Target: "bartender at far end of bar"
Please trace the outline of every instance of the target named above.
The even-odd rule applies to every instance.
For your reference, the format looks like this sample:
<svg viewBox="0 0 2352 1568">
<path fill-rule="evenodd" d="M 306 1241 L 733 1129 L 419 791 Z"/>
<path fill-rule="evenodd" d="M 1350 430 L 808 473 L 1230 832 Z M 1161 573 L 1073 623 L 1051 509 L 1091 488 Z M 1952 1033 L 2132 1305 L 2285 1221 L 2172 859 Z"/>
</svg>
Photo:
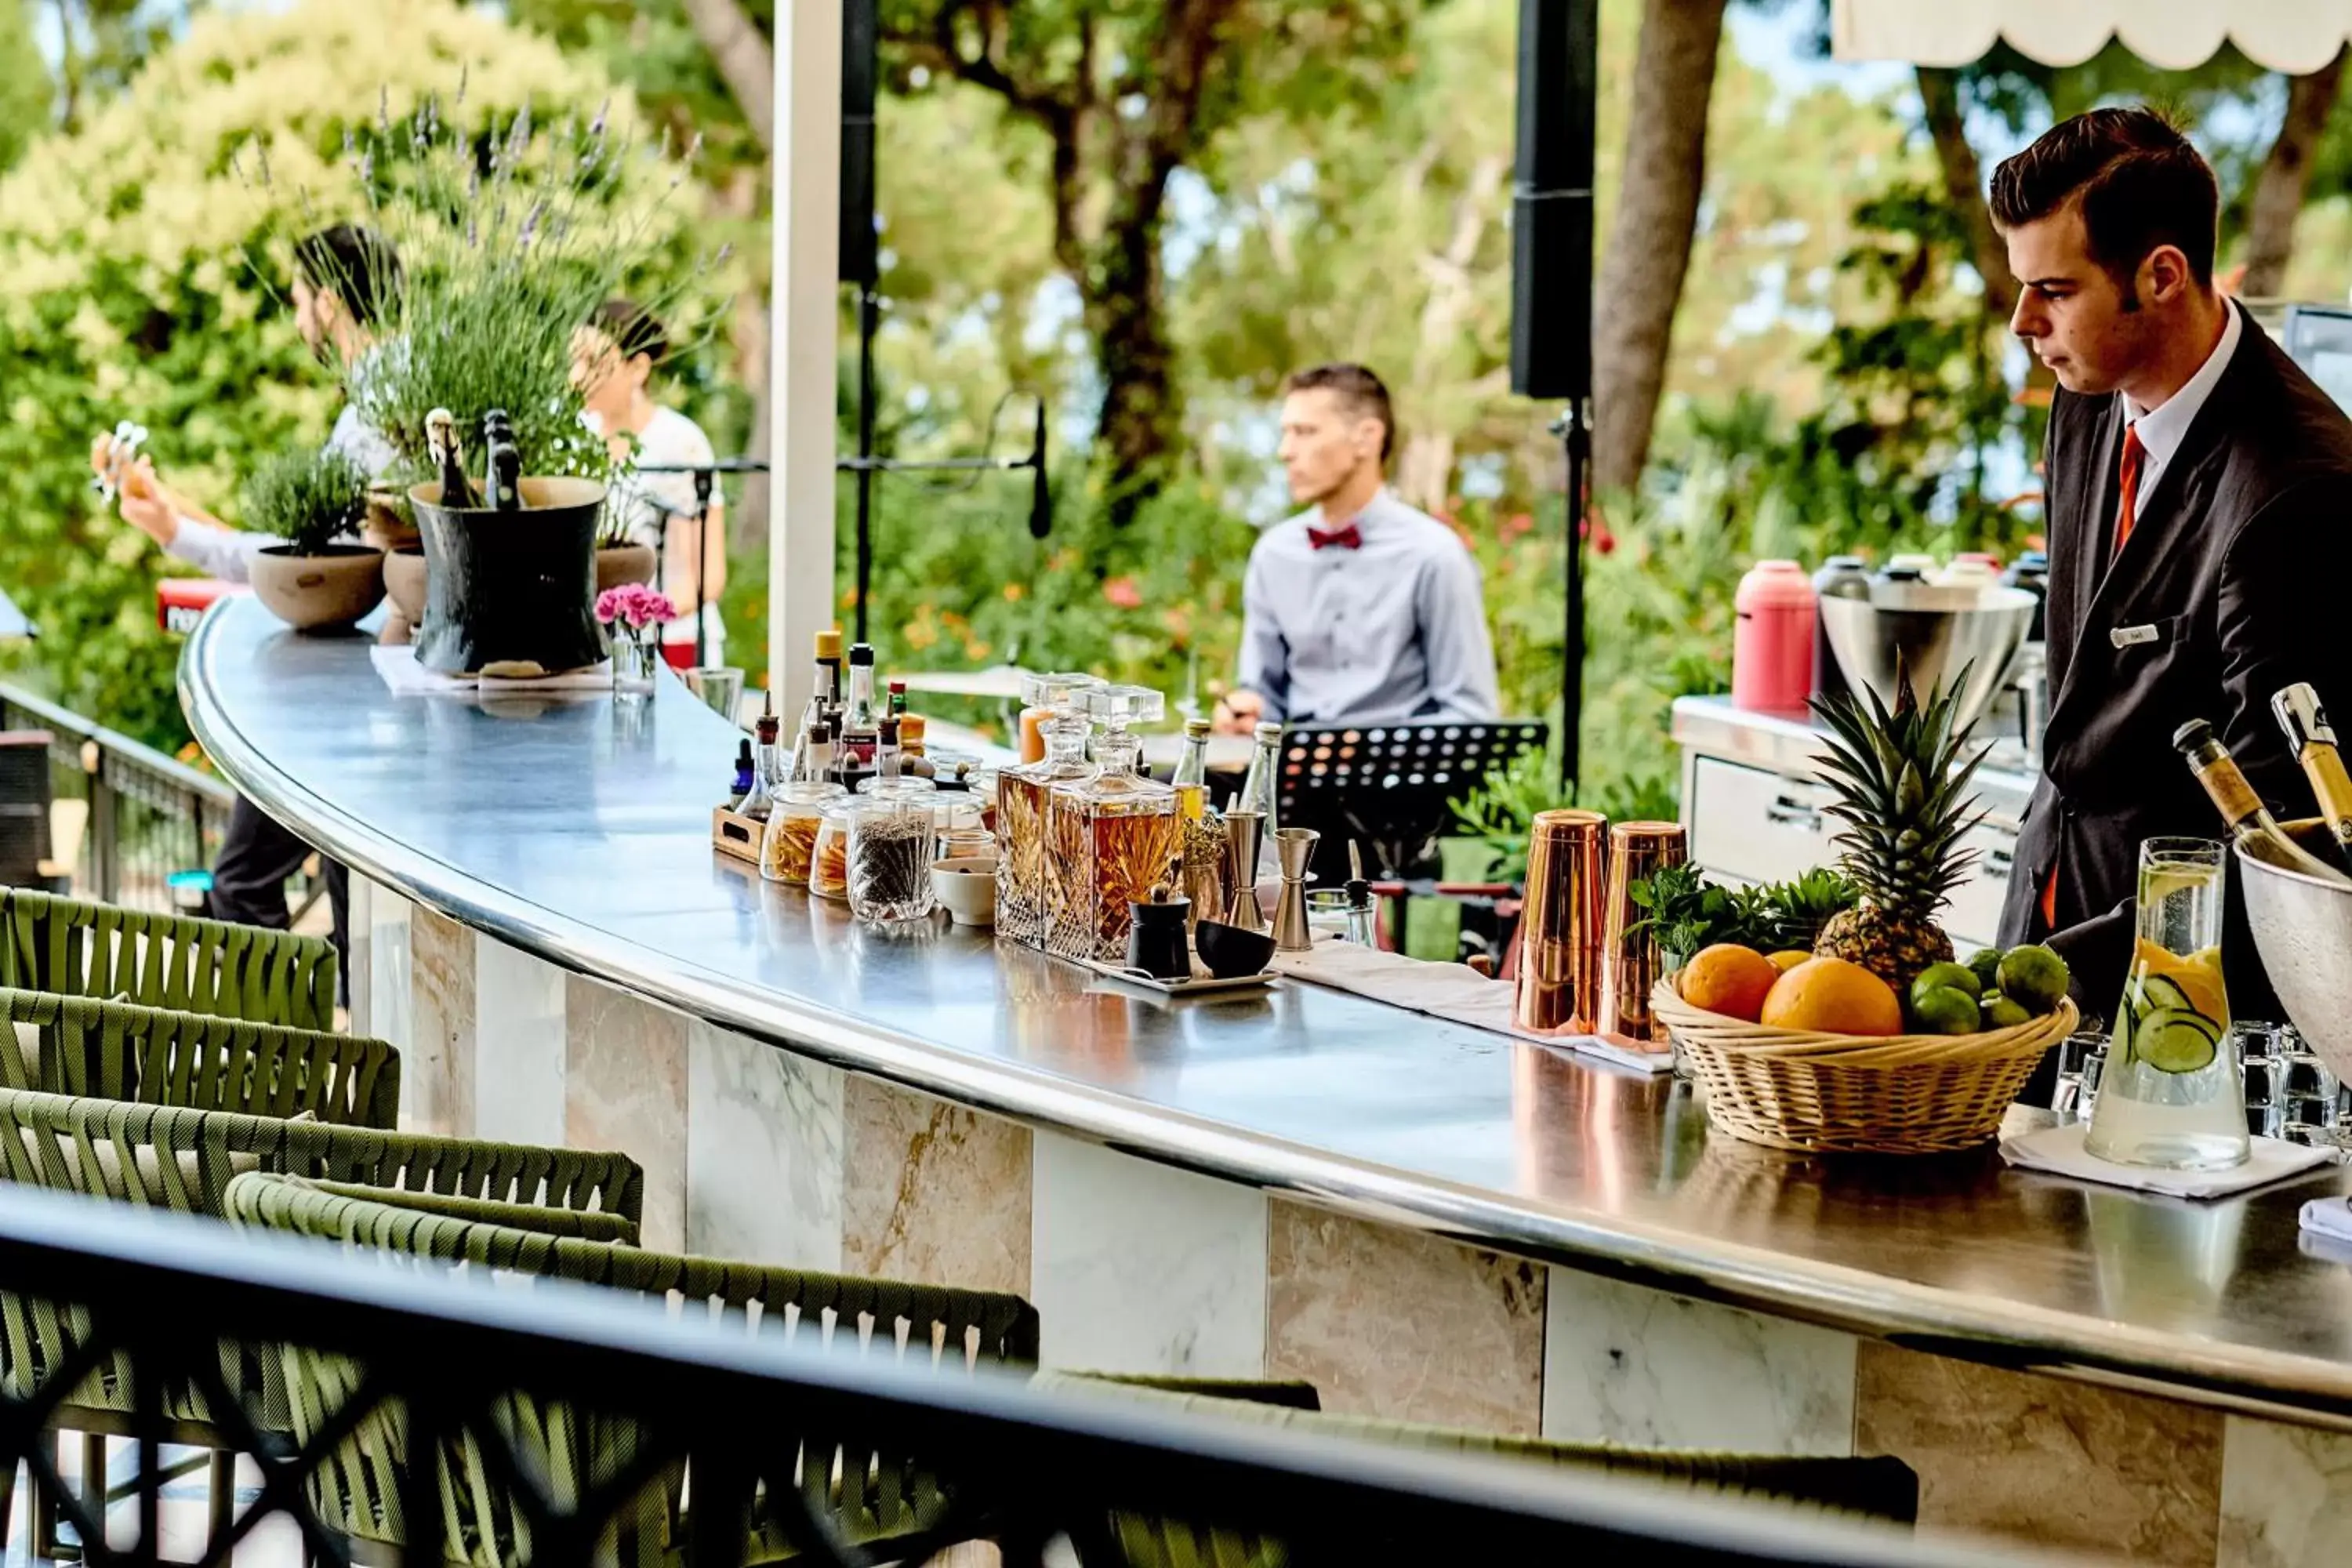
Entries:
<svg viewBox="0 0 2352 1568">
<path fill-rule="evenodd" d="M 2051 703 L 2039 779 L 2024 821 L 2000 930 L 2002 944 L 2045 939 L 2068 960 L 2085 1011 L 2105 1015 L 2121 991 L 2133 939 L 2140 842 L 2158 836 L 2224 837 L 2217 813 L 2170 742 L 2184 721 L 2206 719 L 2273 806 L 2311 805 L 2268 704 L 2281 687 L 2308 680 L 2335 711 L 2352 710 L 2352 422 L 2214 282 L 2218 199 L 2212 170 L 2172 124 L 2147 109 L 2109 108 L 2065 121 L 1996 170 L 1990 203 L 2021 290 L 2011 326 L 2057 377 L 2043 459 L 2051 568 L 2046 626 Z M 2225 959 L 2234 1010 L 2249 1017 L 2280 1017 L 2246 931 L 2233 877 Z"/>
<path fill-rule="evenodd" d="M 1360 365 L 1339 363 L 1297 371 L 1286 381 L 1279 449 L 1293 500 L 1307 510 L 1267 529 L 1252 550 L 1244 583 L 1244 620 L 1238 685 L 1218 703 L 1214 722 L 1222 732 L 1247 733 L 1259 721 L 1318 724 L 1493 720 L 1498 716 L 1497 679 L 1477 565 L 1452 528 L 1397 498 L 1384 483 L 1395 427 L 1389 392 L 1377 374 Z"/>
</svg>

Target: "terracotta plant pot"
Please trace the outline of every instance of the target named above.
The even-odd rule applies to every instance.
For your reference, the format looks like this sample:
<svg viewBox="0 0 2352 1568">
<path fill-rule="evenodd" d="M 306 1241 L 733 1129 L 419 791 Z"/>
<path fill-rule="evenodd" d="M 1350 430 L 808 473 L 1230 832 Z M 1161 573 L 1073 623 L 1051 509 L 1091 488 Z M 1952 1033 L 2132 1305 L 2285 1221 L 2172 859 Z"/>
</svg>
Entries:
<svg viewBox="0 0 2352 1568">
<path fill-rule="evenodd" d="M 384 557 L 383 571 L 386 595 L 412 627 L 421 623 L 427 596 L 428 566 L 421 543 L 390 551 Z"/>
<path fill-rule="evenodd" d="M 414 642 L 418 664 L 445 673 L 551 674 L 594 665 L 606 655 L 603 636 L 593 618 L 595 531 L 606 491 L 602 482 L 574 478 L 523 478 L 520 511 L 445 508 L 437 504 L 438 482 L 415 485 L 407 493 L 422 532 L 428 571 L 425 612 Z"/>
<path fill-rule="evenodd" d="M 621 585 L 651 584 L 656 576 L 656 554 L 651 546 L 634 542 L 616 546 L 602 546 L 596 552 L 596 590 L 598 594 Z"/>
<path fill-rule="evenodd" d="M 420 531 L 403 513 L 401 498 L 396 491 L 371 490 L 368 494 L 365 517 L 362 530 L 362 542 L 388 552 L 401 549 L 420 547 Z"/>
<path fill-rule="evenodd" d="M 256 595 L 271 613 L 299 630 L 322 630 L 345 628 L 373 610 L 384 595 L 383 552 L 367 545 L 338 544 L 317 555 L 299 555 L 288 544 L 265 547 L 252 560 L 249 577 Z"/>
</svg>

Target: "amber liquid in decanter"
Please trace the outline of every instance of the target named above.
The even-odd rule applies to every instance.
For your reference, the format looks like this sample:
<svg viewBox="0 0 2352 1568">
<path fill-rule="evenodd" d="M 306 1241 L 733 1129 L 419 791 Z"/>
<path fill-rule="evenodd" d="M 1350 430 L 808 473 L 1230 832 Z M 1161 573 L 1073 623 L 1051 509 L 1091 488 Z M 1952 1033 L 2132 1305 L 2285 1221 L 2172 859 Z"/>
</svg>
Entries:
<svg viewBox="0 0 2352 1568">
<path fill-rule="evenodd" d="M 1048 949 L 1065 958 L 1114 963 L 1124 961 L 1132 902 L 1146 900 L 1153 884 L 1167 881 L 1182 848 L 1182 821 L 1174 790 L 1133 772 L 1138 745 L 1131 737 L 1114 734 L 1097 743 L 1104 759 L 1101 774 L 1090 782 L 1055 786 L 1050 804 L 1048 875 L 1060 897 L 1052 900 Z"/>
</svg>

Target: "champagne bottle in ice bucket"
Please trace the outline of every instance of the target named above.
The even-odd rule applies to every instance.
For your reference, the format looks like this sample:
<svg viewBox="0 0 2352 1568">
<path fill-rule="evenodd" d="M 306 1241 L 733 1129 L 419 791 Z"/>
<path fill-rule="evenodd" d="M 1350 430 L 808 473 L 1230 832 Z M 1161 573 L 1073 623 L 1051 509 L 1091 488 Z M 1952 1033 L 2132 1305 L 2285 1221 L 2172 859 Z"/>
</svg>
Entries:
<svg viewBox="0 0 2352 1568">
<path fill-rule="evenodd" d="M 2228 847 L 2210 839 L 2163 837 L 2144 840 L 2139 854 L 2135 948 L 2113 1025 L 2110 1045 L 2085 1147 L 2094 1155 L 2120 1163 L 2179 1170 L 2222 1169 L 2242 1163 L 2251 1155 L 2239 1065 L 2230 1043 L 2231 1018 L 2221 956 Z"/>
</svg>

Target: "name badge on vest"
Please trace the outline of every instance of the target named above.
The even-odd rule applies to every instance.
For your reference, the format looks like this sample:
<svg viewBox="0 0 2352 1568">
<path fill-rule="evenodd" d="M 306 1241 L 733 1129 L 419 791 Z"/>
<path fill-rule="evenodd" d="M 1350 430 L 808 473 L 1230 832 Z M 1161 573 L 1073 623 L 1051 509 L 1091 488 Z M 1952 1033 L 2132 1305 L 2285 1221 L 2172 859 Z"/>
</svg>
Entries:
<svg viewBox="0 0 2352 1568">
<path fill-rule="evenodd" d="M 2150 624 L 2115 627 L 2110 630 L 2111 646 L 2119 650 L 2136 646 L 2153 644 L 2160 640 L 2157 626 Z"/>
</svg>

